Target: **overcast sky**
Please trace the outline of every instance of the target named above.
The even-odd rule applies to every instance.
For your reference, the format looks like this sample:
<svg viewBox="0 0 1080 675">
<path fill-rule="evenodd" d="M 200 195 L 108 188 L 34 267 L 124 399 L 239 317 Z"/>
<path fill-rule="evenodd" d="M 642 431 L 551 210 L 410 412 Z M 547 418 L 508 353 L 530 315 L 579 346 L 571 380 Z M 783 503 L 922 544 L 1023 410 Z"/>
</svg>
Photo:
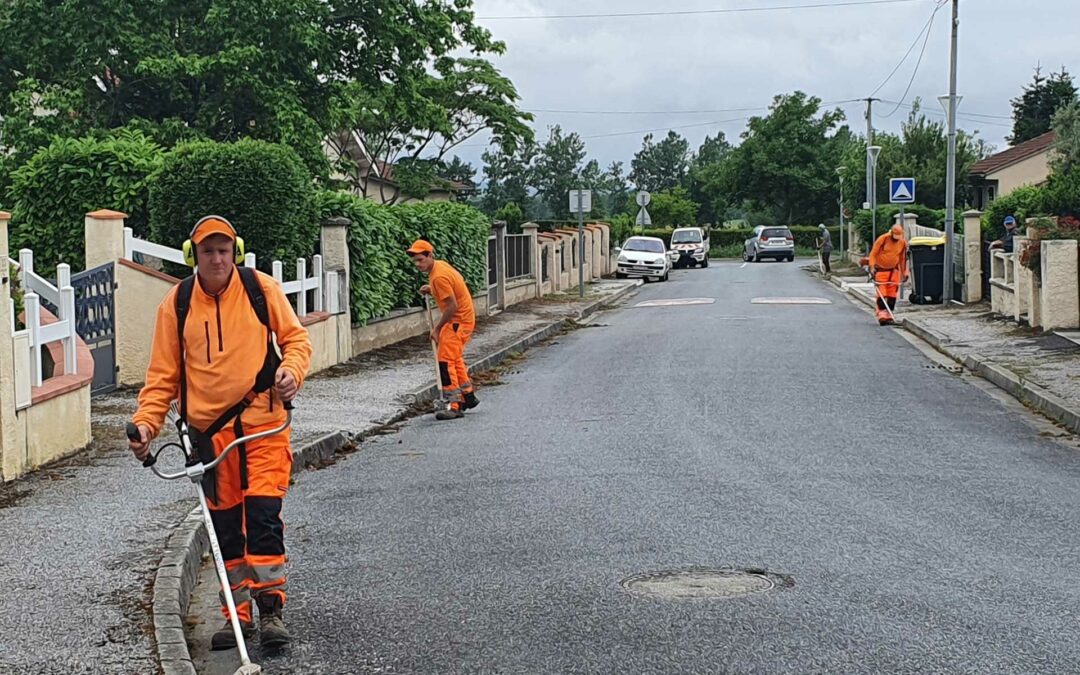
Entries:
<svg viewBox="0 0 1080 675">
<path fill-rule="evenodd" d="M 828 102 L 868 97 L 894 69 L 929 19 L 939 0 L 902 0 L 872 5 L 743 13 L 558 19 L 501 20 L 487 17 L 681 11 L 844 3 L 852 0 L 474 0 L 479 21 L 508 45 L 507 53 L 495 62 L 518 88 L 525 109 L 535 112 L 538 139 L 546 137 L 546 127 L 556 124 L 585 136 L 588 154 L 606 166 L 613 159 L 628 163 L 643 138 L 642 130 L 677 128 L 696 148 L 705 135 L 722 131 L 734 141 L 744 129 L 746 117 L 766 111 L 720 112 L 728 109 L 765 108 L 775 94 L 803 90 Z M 1080 0 L 960 0 L 959 55 L 960 125 L 1003 149 L 1011 128 L 1009 103 L 1031 79 L 1034 67 L 1041 62 L 1045 72 L 1065 68 L 1080 74 Z M 925 53 L 909 92 L 904 96 L 922 46 L 922 39 L 877 97 L 908 103 L 921 96 L 928 111 L 943 119 L 937 96 L 948 91 L 949 5 L 944 6 L 934 20 Z M 880 101 L 875 104 L 875 128 L 895 131 L 909 109 Z M 865 131 L 864 102 L 840 104 L 852 127 Z M 456 151 L 480 168 L 481 145 L 474 140 Z M 665 111 L 659 114 L 582 114 L 543 111 Z M 1001 117 L 963 118 L 963 113 Z M 674 114 L 686 110 L 715 112 Z"/>
</svg>

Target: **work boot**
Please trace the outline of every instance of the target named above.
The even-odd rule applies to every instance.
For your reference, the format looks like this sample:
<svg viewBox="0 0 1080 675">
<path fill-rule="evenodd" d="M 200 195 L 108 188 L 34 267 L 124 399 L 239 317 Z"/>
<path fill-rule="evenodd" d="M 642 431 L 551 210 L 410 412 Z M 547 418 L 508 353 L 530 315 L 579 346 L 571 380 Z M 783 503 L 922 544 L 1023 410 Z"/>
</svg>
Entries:
<svg viewBox="0 0 1080 675">
<path fill-rule="evenodd" d="M 211 651 L 217 651 L 237 648 L 237 644 L 231 622 L 226 620 L 224 627 L 213 634 L 211 644 Z M 247 622 L 241 621 L 241 631 L 245 640 L 249 640 L 255 635 L 255 627 L 253 622 Z"/>
<path fill-rule="evenodd" d="M 275 593 L 259 596 L 257 603 L 259 608 L 260 638 L 260 643 L 264 649 L 277 649 L 288 645 L 291 641 L 291 637 L 284 625 L 282 614 L 282 601 L 280 596 Z"/>
<path fill-rule="evenodd" d="M 462 406 L 464 410 L 470 410 L 477 407 L 480 403 L 474 392 L 469 392 L 464 395 L 464 402 Z"/>
<path fill-rule="evenodd" d="M 463 413 L 459 409 L 451 407 L 437 412 L 435 416 L 436 419 L 441 421 L 459 419 L 464 417 Z"/>
</svg>

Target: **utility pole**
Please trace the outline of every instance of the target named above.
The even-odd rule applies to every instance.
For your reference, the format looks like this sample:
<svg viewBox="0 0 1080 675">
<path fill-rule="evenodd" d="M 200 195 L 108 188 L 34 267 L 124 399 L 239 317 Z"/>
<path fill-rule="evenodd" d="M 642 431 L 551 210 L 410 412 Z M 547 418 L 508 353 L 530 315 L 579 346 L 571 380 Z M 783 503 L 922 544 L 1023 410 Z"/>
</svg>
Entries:
<svg viewBox="0 0 1080 675">
<path fill-rule="evenodd" d="M 872 238 L 870 243 L 871 247 L 876 239 L 876 183 L 872 165 L 873 161 L 868 149 L 866 160 L 866 200 L 870 205 L 872 216 Z M 880 100 L 869 96 L 866 100 L 867 106 L 866 114 L 867 128 L 867 148 L 873 146 L 874 142 L 873 136 L 874 132 L 872 118 L 872 108 L 873 102 Z"/>
<path fill-rule="evenodd" d="M 948 148 L 946 200 L 945 243 L 943 302 L 948 305 L 953 299 L 954 281 L 954 246 L 956 179 L 956 151 L 957 131 L 956 126 L 957 88 L 958 34 L 958 0 L 952 0 L 951 51 L 948 122 Z"/>
<path fill-rule="evenodd" d="M 576 195 L 578 222 L 578 235 L 579 253 L 578 257 L 579 285 L 579 298 L 584 298 L 585 292 L 584 267 L 585 259 L 585 246 L 583 220 L 583 190 L 579 188 Z"/>
</svg>

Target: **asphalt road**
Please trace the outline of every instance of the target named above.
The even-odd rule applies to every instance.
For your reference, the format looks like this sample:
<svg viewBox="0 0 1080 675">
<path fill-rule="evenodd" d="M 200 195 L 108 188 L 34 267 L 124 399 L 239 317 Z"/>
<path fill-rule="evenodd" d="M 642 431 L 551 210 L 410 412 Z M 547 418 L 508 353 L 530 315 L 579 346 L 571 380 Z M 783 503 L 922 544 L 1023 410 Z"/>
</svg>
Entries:
<svg viewBox="0 0 1080 675">
<path fill-rule="evenodd" d="M 765 263 L 676 272 L 669 283 L 649 284 L 626 306 L 534 353 L 481 395 L 482 406 L 460 422 L 420 419 L 328 469 L 302 474 L 286 506 L 291 572 L 287 619 L 298 640 L 290 652 L 272 657 L 255 652 L 267 673 L 660 673 L 1080 673 L 1080 641 L 1076 640 L 1080 541 L 1080 456 L 965 379 L 938 369 L 893 328 L 879 328 L 869 314 L 792 264 Z M 633 596 L 619 582 L 638 573 L 691 567 L 763 569 L 791 583 L 766 592 L 715 600 L 668 600 Z M 635 309 L 637 301 L 696 297 L 716 299 L 713 304 Z M 754 297 L 825 297 L 830 305 L 753 304 Z M 205 672 L 227 672 L 234 654 L 219 654 Z"/>
</svg>

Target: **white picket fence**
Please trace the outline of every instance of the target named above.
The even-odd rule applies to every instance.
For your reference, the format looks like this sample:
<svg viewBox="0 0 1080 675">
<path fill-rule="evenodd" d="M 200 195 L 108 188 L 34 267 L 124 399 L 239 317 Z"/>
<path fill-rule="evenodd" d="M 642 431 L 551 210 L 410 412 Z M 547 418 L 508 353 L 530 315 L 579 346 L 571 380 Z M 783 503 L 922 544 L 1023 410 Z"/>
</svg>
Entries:
<svg viewBox="0 0 1080 675">
<path fill-rule="evenodd" d="M 24 295 L 25 327 L 22 331 L 12 331 L 17 343 L 24 334 L 29 342 L 31 385 L 41 387 L 44 380 L 41 355 L 42 349 L 52 342 L 62 342 L 64 357 L 64 375 L 76 374 L 76 350 L 77 340 L 75 306 L 75 292 L 70 282 L 70 267 L 66 264 L 57 265 L 57 284 L 53 285 L 50 281 L 37 274 L 34 269 L 33 250 L 23 249 L 19 251 L 18 275 Z M 47 325 L 41 323 L 40 310 L 42 298 L 58 309 L 58 321 Z"/>
<path fill-rule="evenodd" d="M 297 259 L 295 265 L 296 275 L 293 281 L 284 281 L 284 264 L 280 261 L 272 261 L 272 276 L 281 286 L 287 297 L 296 296 L 295 309 L 299 317 L 307 316 L 311 312 L 327 312 L 331 314 L 338 314 L 342 311 L 339 300 L 340 278 L 337 273 L 324 273 L 322 256 L 314 255 L 312 261 L 312 276 L 308 277 L 307 262 L 304 258 Z M 183 251 L 140 239 L 135 237 L 131 228 L 124 227 L 124 257 L 129 260 L 134 260 L 134 254 L 138 253 L 178 264 L 184 265 Z M 255 253 L 246 253 L 244 267 L 255 268 L 257 260 Z M 308 308 L 308 292 L 313 293 L 312 308 Z"/>
</svg>

